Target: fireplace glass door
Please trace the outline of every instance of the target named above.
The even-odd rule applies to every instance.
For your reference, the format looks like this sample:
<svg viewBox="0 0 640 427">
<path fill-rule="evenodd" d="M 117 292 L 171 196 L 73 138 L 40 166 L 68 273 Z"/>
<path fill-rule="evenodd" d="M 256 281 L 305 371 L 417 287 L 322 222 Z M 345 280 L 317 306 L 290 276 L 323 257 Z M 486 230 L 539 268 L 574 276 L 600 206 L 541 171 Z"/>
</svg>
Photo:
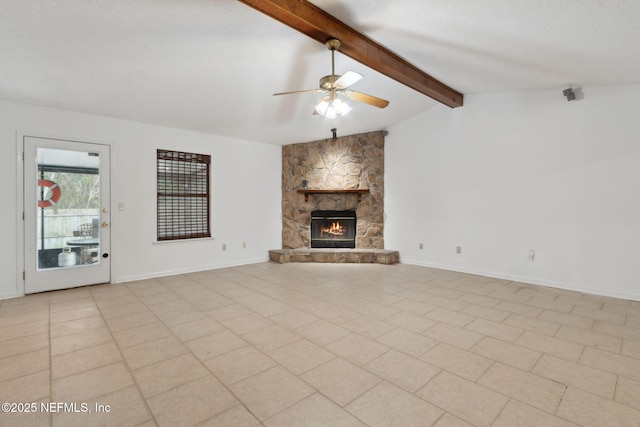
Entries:
<svg viewBox="0 0 640 427">
<path fill-rule="evenodd" d="M 355 248 L 356 228 L 357 223 L 355 211 L 313 211 L 311 215 L 311 248 Z"/>
</svg>

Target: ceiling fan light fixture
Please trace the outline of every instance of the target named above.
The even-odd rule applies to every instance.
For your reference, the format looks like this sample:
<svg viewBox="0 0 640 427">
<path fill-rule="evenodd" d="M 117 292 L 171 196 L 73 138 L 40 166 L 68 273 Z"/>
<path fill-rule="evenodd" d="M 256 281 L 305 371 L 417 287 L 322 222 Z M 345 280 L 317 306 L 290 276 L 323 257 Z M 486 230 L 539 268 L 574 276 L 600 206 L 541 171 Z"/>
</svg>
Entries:
<svg viewBox="0 0 640 427">
<path fill-rule="evenodd" d="M 339 116 L 344 116 L 351 111 L 351 107 L 346 103 L 338 99 L 331 100 L 329 96 L 322 98 L 319 104 L 316 105 L 315 110 L 316 113 L 325 117 L 330 118 L 335 118 Z"/>
</svg>

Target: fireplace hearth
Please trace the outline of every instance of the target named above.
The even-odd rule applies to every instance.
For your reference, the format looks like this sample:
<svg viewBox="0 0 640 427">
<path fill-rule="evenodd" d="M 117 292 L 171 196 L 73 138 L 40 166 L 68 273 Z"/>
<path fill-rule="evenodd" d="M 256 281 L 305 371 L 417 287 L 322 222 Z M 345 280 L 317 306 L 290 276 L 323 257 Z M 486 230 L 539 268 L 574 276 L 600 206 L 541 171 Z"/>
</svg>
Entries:
<svg viewBox="0 0 640 427">
<path fill-rule="evenodd" d="M 311 212 L 311 248 L 355 248 L 355 244 L 357 223 L 355 210 L 339 211 L 317 210 Z"/>
</svg>

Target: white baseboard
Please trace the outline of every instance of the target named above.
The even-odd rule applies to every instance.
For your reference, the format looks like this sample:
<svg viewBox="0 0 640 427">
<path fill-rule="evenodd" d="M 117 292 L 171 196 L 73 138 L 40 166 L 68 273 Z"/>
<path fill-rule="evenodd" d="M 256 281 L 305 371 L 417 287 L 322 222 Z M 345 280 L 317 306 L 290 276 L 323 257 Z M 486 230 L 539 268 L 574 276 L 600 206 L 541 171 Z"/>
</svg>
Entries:
<svg viewBox="0 0 640 427">
<path fill-rule="evenodd" d="M 614 291 L 610 289 L 596 288 L 586 287 L 582 285 L 557 281 L 510 274 L 456 266 L 405 259 L 401 259 L 401 263 L 405 264 L 421 266 L 443 270 L 459 272 L 512 281 L 535 285 L 542 286 L 583 293 L 629 300 L 640 301 L 640 294 Z"/>
<path fill-rule="evenodd" d="M 146 274 L 125 276 L 114 278 L 112 278 L 112 283 L 124 283 L 133 281 L 144 280 L 175 275 L 186 274 L 210 270 L 215 270 L 219 269 L 266 262 L 268 261 L 268 256 L 264 258 L 245 260 L 241 261 L 214 265 L 210 265 L 181 269 L 175 269 L 155 272 Z"/>
<path fill-rule="evenodd" d="M 18 294 L 17 292 L 15 293 L 10 293 L 0 294 L 0 300 L 11 299 L 23 296 L 22 294 Z"/>
</svg>

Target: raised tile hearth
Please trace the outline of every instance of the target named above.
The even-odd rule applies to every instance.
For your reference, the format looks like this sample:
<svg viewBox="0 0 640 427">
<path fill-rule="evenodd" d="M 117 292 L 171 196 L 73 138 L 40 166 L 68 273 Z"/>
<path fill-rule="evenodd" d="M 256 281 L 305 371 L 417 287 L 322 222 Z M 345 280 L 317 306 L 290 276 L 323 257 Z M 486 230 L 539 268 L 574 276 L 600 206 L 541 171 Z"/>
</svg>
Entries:
<svg viewBox="0 0 640 427">
<path fill-rule="evenodd" d="M 394 264 L 399 262 L 399 252 L 394 250 L 374 249 L 352 249 L 322 248 L 314 249 L 301 248 L 297 249 L 278 249 L 269 251 L 269 260 L 277 263 L 302 262 L 329 263 L 363 263 Z"/>
</svg>

